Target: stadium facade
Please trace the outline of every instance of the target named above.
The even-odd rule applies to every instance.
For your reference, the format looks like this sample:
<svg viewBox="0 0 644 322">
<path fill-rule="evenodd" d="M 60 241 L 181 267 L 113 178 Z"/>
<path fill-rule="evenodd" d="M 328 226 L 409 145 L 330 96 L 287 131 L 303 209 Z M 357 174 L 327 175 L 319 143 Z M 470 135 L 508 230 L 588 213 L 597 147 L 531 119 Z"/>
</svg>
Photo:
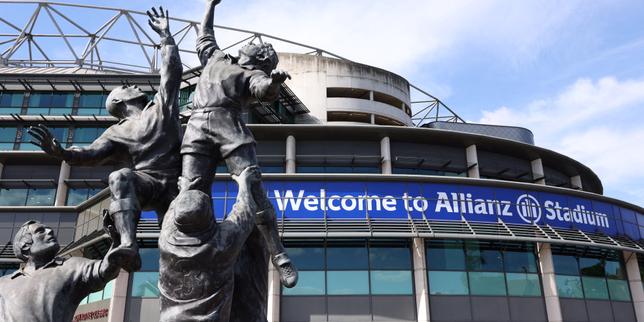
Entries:
<svg viewBox="0 0 644 322">
<path fill-rule="evenodd" d="M 300 271 L 300 282 L 294 289 L 281 289 L 277 273 L 269 268 L 269 321 L 295 322 L 306 321 L 585 321 L 644 322 L 644 208 L 604 195 L 601 181 L 589 167 L 567 156 L 535 145 L 531 132 L 527 129 L 466 123 L 440 101 L 392 72 L 353 62 L 312 47 L 257 33 L 221 27 L 217 31 L 239 31 L 241 42 L 273 39 L 308 53 L 280 53 L 280 66 L 294 76 L 282 89 L 278 103 L 254 106 L 244 115 L 257 140 L 258 159 L 265 175 L 266 188 L 279 214 L 279 230 Z M 89 144 L 115 121 L 103 108 L 107 92 L 116 85 L 135 84 L 153 94 L 159 77 L 155 72 L 156 47 L 153 40 L 145 40 L 140 13 L 117 9 L 47 3 L 1 3 L 0 24 L 10 30 L 0 38 L 0 276 L 19 268 L 11 247 L 13 233 L 27 220 L 37 219 L 54 228 L 64 248 L 61 255 L 100 258 L 110 245 L 101 228 L 101 213 L 110 201 L 106 185 L 108 173 L 125 165 L 107 164 L 97 167 L 78 167 L 53 159 L 31 144 L 26 129 L 33 124 L 46 123 L 65 146 Z M 77 311 L 76 321 L 158 321 L 158 225 L 155 213 L 144 213 L 137 235 L 144 261 L 141 272 L 120 274 L 104 291 L 90 295 Z M 236 188 L 223 165 L 217 169 L 212 195 L 216 217 L 222 219 L 235 201 Z M 124 52 L 121 61 L 101 59 L 99 49 L 107 45 L 134 46 L 149 65 L 132 64 Z M 182 115 L 189 117 L 191 94 L 200 69 L 185 67 L 181 93 Z M 108 20 L 95 32 L 89 32 L 71 16 L 76 11 L 89 15 L 107 14 Z M 38 40 L 56 38 L 72 53 L 68 59 L 52 60 Z M 175 19 L 176 38 L 186 39 L 196 22 Z M 107 33 L 122 20 L 130 23 L 135 39 Z M 34 14 L 8 18 L 17 5 L 31 5 Z M 36 33 L 38 19 L 52 19 L 54 31 Z M 73 38 L 83 38 L 89 45 L 76 51 Z M 182 46 L 184 55 L 194 54 L 187 40 Z M 79 35 L 65 28 L 77 28 Z"/>
</svg>

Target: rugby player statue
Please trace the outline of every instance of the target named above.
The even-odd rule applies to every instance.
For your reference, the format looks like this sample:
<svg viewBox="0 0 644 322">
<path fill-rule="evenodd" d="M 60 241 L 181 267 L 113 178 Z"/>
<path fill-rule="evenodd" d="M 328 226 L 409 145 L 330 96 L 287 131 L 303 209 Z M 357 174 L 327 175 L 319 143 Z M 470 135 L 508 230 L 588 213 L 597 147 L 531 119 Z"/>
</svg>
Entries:
<svg viewBox="0 0 644 322">
<path fill-rule="evenodd" d="M 71 322 L 80 303 L 84 298 L 94 292 L 102 290 L 109 281 L 117 277 L 122 265 L 130 259 L 118 251 L 118 237 L 110 217 L 106 215 L 104 219 L 104 228 L 112 239 L 112 246 L 102 260 L 92 260 L 80 257 L 72 257 L 68 259 L 57 257 L 60 246 L 52 229 L 36 221 L 29 221 L 22 225 L 15 235 L 13 243 L 14 255 L 23 262 L 21 268 L 12 274 L 0 278 L 0 322 L 24 322 L 28 321 L 51 322 Z"/>
<path fill-rule="evenodd" d="M 155 210 L 161 223 L 170 203 L 178 193 L 177 178 L 179 174 L 181 161 L 179 152 L 181 138 L 178 99 L 182 74 L 182 67 L 178 48 L 169 30 L 168 13 L 161 7 L 159 12 L 152 7 L 154 14 L 148 11 L 150 25 L 160 36 L 162 62 L 160 70 L 160 83 L 157 93 L 152 100 L 137 86 L 120 86 L 111 91 L 106 102 L 107 111 L 119 120 L 87 147 L 77 147 L 63 148 L 43 124 L 30 128 L 29 132 L 35 140 L 33 143 L 39 146 L 47 153 L 74 165 L 97 165 L 109 160 L 116 160 L 128 163 L 132 166 L 112 172 L 109 176 L 109 187 L 111 194 L 109 213 L 120 236 L 120 245 L 116 251 L 128 256 L 131 260 L 123 267 L 130 272 L 140 270 L 141 263 L 136 238 L 137 226 L 142 210 Z"/>
</svg>

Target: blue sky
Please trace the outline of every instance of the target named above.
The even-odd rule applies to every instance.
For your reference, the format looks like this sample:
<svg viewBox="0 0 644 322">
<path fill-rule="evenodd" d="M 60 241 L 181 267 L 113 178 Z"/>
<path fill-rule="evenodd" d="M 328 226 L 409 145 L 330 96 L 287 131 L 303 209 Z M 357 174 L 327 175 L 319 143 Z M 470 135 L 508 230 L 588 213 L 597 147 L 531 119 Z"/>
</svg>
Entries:
<svg viewBox="0 0 644 322">
<path fill-rule="evenodd" d="M 469 1 L 409 0 L 351 0 L 223 0 L 216 17 L 218 24 L 259 31 L 322 48 L 353 60 L 387 69 L 405 77 L 418 86 L 437 96 L 468 121 L 525 126 L 534 132 L 537 144 L 575 158 L 593 169 L 604 182 L 605 194 L 644 206 L 644 173 L 641 164 L 644 160 L 644 58 L 644 2 L 620 0 L 515 1 L 473 0 Z M 161 4 L 170 9 L 172 16 L 195 20 L 201 20 L 203 0 L 164 1 L 95 1 L 82 3 L 142 10 Z M 77 17 L 91 23 L 97 17 Z M 22 16 L 17 12 L 6 19 Z"/>
</svg>

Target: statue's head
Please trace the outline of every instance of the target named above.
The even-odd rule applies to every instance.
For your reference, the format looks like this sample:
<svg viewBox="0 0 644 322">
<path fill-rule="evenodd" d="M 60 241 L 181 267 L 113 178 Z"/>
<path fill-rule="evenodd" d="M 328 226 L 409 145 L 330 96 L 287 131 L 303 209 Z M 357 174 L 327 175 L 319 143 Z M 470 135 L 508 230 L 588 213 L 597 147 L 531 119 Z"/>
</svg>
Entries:
<svg viewBox="0 0 644 322">
<path fill-rule="evenodd" d="M 110 114 L 120 120 L 131 114 L 131 112 L 127 109 L 136 109 L 141 110 L 146 106 L 149 101 L 146 93 L 144 92 L 136 85 L 128 86 L 123 85 L 112 90 L 106 101 L 106 108 Z"/>
<path fill-rule="evenodd" d="M 216 222 L 213 213 L 210 197 L 204 193 L 198 190 L 187 190 L 180 193 L 172 203 L 163 224 L 164 230 L 167 227 L 168 242 L 174 245 L 183 246 L 191 246 L 200 245 L 210 240 L 216 229 Z M 166 222 L 170 220 L 174 222 Z"/>
<path fill-rule="evenodd" d="M 52 229 L 44 225 L 37 221 L 28 221 L 22 225 L 14 237 L 13 248 L 15 256 L 24 262 L 26 262 L 33 258 L 41 262 L 47 262 L 53 260 L 60 249 L 60 246 Z"/>
<path fill-rule="evenodd" d="M 258 45 L 250 43 L 242 47 L 239 51 L 239 59 L 238 61 L 239 65 L 246 66 L 253 69 L 258 69 L 263 71 L 270 75 L 270 72 L 276 68 L 279 62 L 278 56 L 270 43 L 262 43 Z"/>
</svg>

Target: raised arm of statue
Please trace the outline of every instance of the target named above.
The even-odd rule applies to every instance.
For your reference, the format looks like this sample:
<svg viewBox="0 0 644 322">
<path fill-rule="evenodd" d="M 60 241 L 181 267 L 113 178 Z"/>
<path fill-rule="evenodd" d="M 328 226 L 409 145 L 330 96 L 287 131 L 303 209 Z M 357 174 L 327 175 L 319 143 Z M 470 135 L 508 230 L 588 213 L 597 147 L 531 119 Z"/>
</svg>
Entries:
<svg viewBox="0 0 644 322">
<path fill-rule="evenodd" d="M 66 161 L 72 164 L 85 165 L 93 165 L 98 164 L 112 156 L 114 149 L 114 143 L 107 138 L 106 132 L 87 147 L 76 147 L 64 148 L 52 134 L 46 126 L 41 124 L 29 128 L 28 132 L 35 140 L 31 142 L 40 147 L 45 153 Z"/>
<path fill-rule="evenodd" d="M 165 112 L 174 113 L 178 116 L 178 98 L 182 73 L 182 65 L 178 49 L 169 29 L 169 18 L 168 11 L 164 11 L 161 6 L 159 12 L 154 8 L 151 9 L 154 13 L 147 11 L 149 18 L 149 24 L 154 31 L 158 33 L 161 38 L 161 51 L 162 63 L 160 69 L 160 85 L 156 97 L 156 101 Z"/>
<path fill-rule="evenodd" d="M 261 180 L 261 175 L 257 166 L 247 167 L 239 176 L 232 175 L 234 180 L 238 183 L 239 187 L 236 201 L 229 215 L 219 226 L 219 239 L 218 243 L 220 247 L 229 251 L 236 253 L 241 250 L 241 248 L 252 231 L 255 225 L 255 214 L 257 210 L 257 205 L 252 194 L 251 187 Z"/>
<path fill-rule="evenodd" d="M 207 0 L 205 14 L 202 21 L 196 45 L 196 50 L 202 65 L 205 66 L 209 58 L 215 51 L 219 49 L 214 33 L 214 14 L 215 8 L 222 0 Z"/>
<path fill-rule="evenodd" d="M 254 73 L 250 80 L 249 85 L 250 92 L 259 100 L 265 102 L 271 102 L 275 100 L 279 97 L 279 92 L 281 84 L 285 82 L 286 79 L 290 79 L 292 77 L 285 71 L 276 69 L 272 71 L 270 76 L 267 76 L 264 72 L 258 71 Z"/>
</svg>

